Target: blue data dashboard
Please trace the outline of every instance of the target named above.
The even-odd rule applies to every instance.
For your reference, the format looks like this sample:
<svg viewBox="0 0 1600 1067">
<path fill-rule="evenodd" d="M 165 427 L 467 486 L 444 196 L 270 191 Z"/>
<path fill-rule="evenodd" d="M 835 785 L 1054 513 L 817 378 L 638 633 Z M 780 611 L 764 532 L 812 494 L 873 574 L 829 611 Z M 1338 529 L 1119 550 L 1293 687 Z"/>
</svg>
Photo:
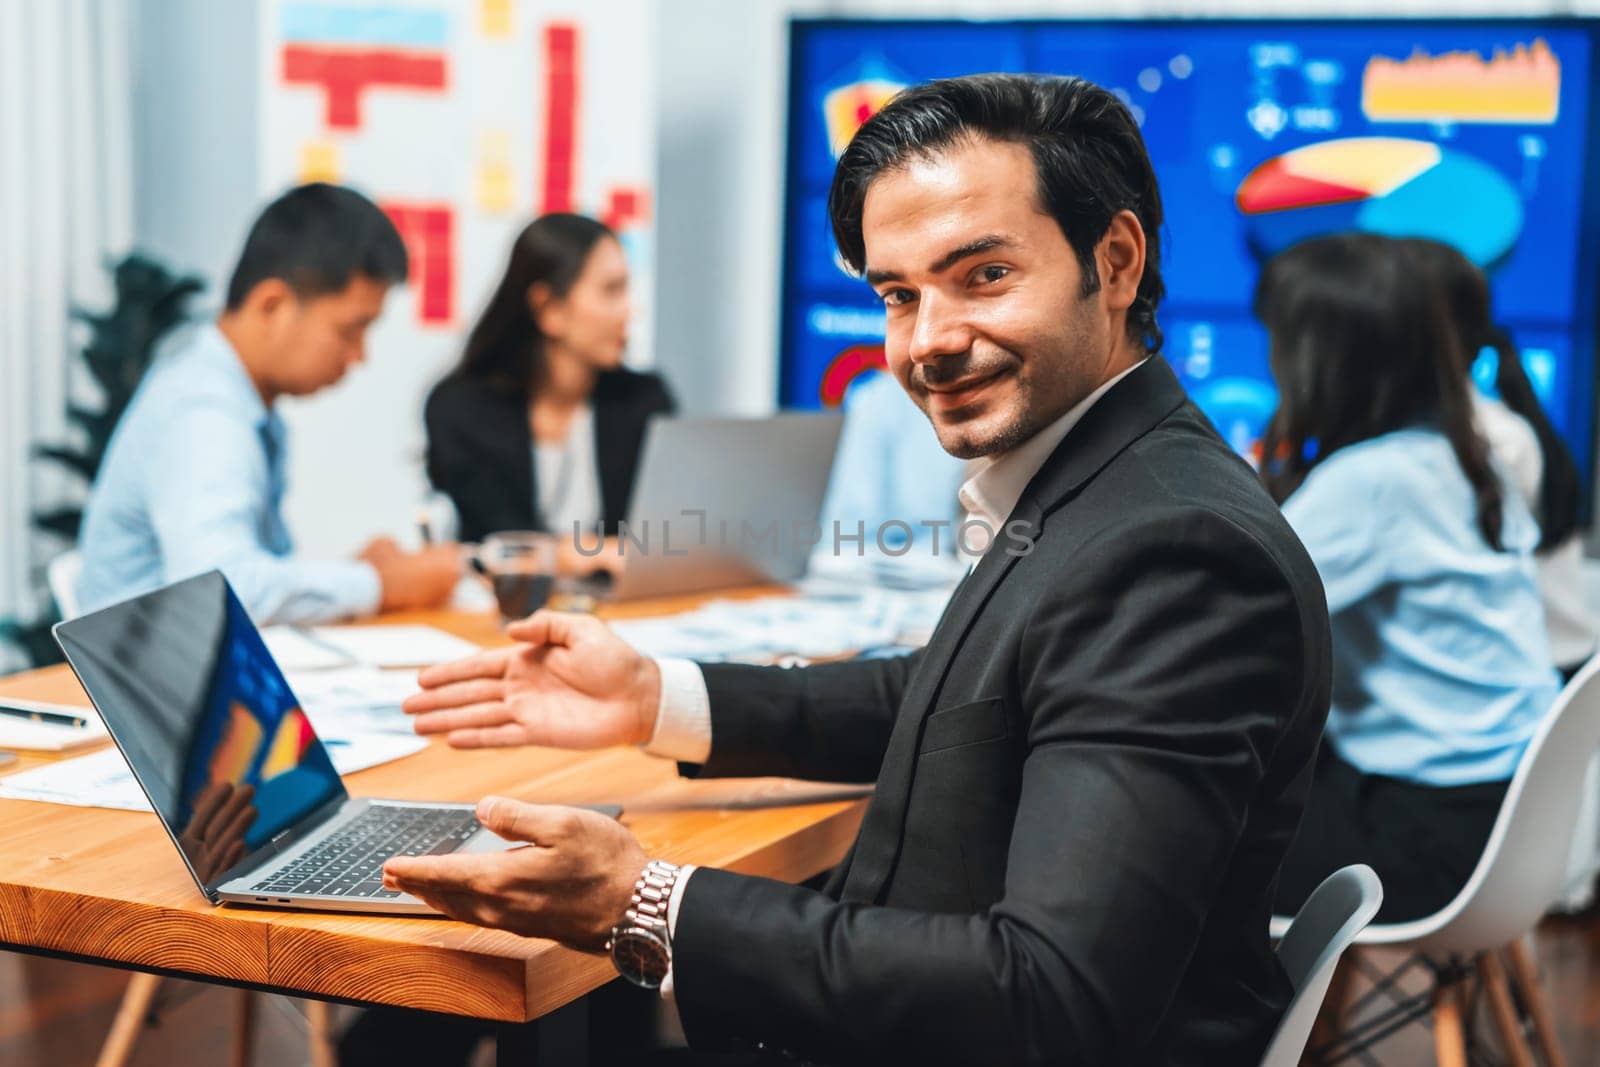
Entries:
<svg viewBox="0 0 1600 1067">
<path fill-rule="evenodd" d="M 857 128 L 900 89 L 929 79 L 989 71 L 1072 74 L 1116 92 L 1139 123 L 1161 185 L 1166 219 L 1162 239 L 1164 355 L 1222 434 L 1242 453 L 1254 447 L 1276 403 L 1264 332 L 1250 313 L 1256 278 L 1266 258 L 1305 237 L 1351 229 L 1444 240 L 1488 272 L 1498 321 L 1513 334 L 1540 399 L 1579 462 L 1587 486 L 1593 471 L 1597 266 L 1600 226 L 1593 188 L 1600 165 L 1594 57 L 1600 21 L 1546 20 L 1004 22 L 798 20 L 792 23 L 785 231 L 780 402 L 798 408 L 836 405 L 855 376 L 883 363 L 884 310 L 871 290 L 844 267 L 831 238 L 825 203 L 836 159 Z M 1493 365 L 1486 352 L 1474 375 L 1492 393 Z"/>
</svg>

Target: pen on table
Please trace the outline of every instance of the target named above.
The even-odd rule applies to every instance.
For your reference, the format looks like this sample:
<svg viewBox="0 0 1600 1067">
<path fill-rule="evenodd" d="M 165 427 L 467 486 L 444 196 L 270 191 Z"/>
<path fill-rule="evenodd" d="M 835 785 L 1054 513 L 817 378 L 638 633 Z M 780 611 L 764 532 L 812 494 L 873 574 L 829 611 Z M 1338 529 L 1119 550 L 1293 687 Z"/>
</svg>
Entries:
<svg viewBox="0 0 1600 1067">
<path fill-rule="evenodd" d="M 36 722 L 75 727 L 86 727 L 89 722 L 87 716 L 64 711 L 46 710 L 0 703 L 0 715 Z"/>
</svg>

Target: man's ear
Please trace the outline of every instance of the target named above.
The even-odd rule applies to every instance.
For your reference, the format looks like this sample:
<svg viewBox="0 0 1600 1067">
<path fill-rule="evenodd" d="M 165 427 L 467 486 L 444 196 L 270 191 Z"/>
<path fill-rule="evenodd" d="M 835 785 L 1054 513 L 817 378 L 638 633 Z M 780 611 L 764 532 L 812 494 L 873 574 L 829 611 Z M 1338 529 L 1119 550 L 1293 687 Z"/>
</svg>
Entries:
<svg viewBox="0 0 1600 1067">
<path fill-rule="evenodd" d="M 1144 271 L 1146 248 L 1145 234 L 1137 218 L 1132 211 L 1125 209 L 1113 216 L 1107 229 L 1096 248 L 1096 260 L 1107 305 L 1112 310 L 1127 310 L 1135 300 Z"/>
<path fill-rule="evenodd" d="M 284 280 L 273 277 L 258 282 L 247 294 L 241 310 L 269 319 L 293 303 L 296 299 L 294 291 Z"/>
</svg>

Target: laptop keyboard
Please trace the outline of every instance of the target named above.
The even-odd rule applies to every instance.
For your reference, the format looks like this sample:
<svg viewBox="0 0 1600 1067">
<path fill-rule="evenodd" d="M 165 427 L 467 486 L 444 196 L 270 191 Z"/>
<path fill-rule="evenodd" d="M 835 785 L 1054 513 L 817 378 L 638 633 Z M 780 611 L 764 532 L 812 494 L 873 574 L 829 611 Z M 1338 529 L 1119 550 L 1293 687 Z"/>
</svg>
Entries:
<svg viewBox="0 0 1600 1067">
<path fill-rule="evenodd" d="M 396 855 L 417 856 L 453 852 L 481 828 L 472 809 L 450 809 L 373 805 L 331 837 L 251 887 L 254 892 L 395 900 L 401 893 L 383 888 L 381 868 L 384 861 Z"/>
</svg>

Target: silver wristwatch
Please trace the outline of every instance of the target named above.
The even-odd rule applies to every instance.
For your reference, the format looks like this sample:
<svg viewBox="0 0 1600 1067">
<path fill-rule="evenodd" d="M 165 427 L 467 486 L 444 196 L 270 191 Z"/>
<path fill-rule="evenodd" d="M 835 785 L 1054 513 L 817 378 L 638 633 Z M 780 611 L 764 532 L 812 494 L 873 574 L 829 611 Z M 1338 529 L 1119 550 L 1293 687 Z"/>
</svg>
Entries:
<svg viewBox="0 0 1600 1067">
<path fill-rule="evenodd" d="M 619 974 L 633 984 L 650 989 L 659 988 L 671 967 L 671 950 L 668 909 L 673 888 L 680 874 L 678 865 L 653 859 L 647 865 L 636 883 L 631 902 L 620 924 L 614 927 L 606 947 Z"/>
</svg>

